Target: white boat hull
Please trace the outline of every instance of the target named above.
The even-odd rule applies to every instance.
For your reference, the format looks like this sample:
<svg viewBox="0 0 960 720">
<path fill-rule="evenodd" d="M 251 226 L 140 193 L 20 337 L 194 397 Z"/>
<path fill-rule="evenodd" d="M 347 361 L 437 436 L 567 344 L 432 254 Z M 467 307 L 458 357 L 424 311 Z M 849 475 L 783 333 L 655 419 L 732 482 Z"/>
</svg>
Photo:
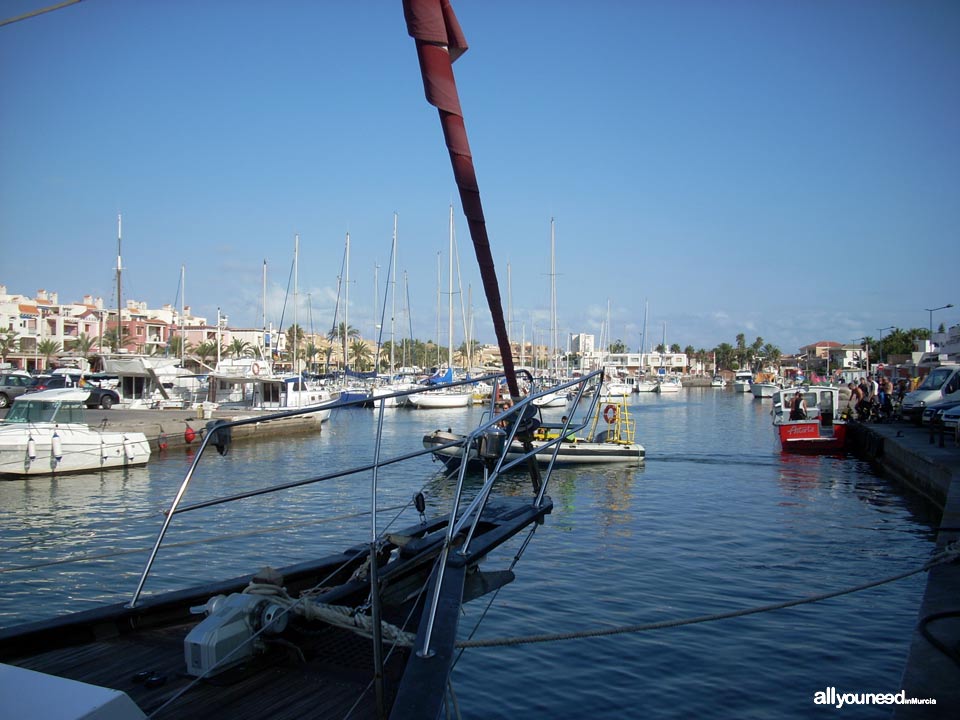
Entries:
<svg viewBox="0 0 960 720">
<path fill-rule="evenodd" d="M 28 427 L 21 426 L 0 428 L 0 474 L 16 476 L 61 474 L 141 465 L 147 463 L 152 453 L 145 434 L 138 432 L 102 432 L 83 425 L 60 424 L 56 426 L 31 423 Z"/>
<path fill-rule="evenodd" d="M 424 409 L 447 408 L 457 408 L 466 407 L 472 403 L 473 392 L 461 393 L 433 392 L 425 392 L 409 396 L 409 403 L 416 407 Z"/>
<path fill-rule="evenodd" d="M 755 398 L 772 398 L 774 394 L 780 387 L 775 384 L 771 383 L 754 383 L 750 388 L 752 393 Z"/>
<path fill-rule="evenodd" d="M 738 380 L 734 382 L 733 388 L 734 392 L 742 393 L 746 393 L 750 392 L 750 388 L 751 384 L 750 381 Z"/>
</svg>

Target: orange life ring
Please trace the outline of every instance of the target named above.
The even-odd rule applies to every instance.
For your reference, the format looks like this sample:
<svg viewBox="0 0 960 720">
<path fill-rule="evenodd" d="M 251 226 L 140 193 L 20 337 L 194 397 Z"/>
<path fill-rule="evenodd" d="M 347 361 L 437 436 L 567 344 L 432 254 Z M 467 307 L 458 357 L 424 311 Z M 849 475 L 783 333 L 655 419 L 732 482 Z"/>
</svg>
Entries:
<svg viewBox="0 0 960 720">
<path fill-rule="evenodd" d="M 260 373 L 260 367 L 258 363 L 254 361 L 251 368 L 254 376 L 258 376 Z"/>
<path fill-rule="evenodd" d="M 612 404 L 608 404 L 603 411 L 603 415 L 604 419 L 608 424 L 612 424 L 617 421 L 618 415 L 618 409 L 616 405 Z"/>
</svg>

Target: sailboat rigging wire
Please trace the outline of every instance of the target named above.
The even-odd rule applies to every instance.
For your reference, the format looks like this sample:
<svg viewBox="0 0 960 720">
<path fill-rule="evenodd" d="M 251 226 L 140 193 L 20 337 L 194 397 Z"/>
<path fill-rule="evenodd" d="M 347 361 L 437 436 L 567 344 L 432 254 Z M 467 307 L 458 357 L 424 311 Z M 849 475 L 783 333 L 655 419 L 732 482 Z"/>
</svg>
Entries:
<svg viewBox="0 0 960 720">
<path fill-rule="evenodd" d="M 457 647 L 465 648 L 496 647 L 550 642 L 642 632 L 690 625 L 747 616 L 813 603 L 862 591 L 901 580 L 926 571 L 935 566 L 956 560 L 960 555 L 960 541 L 955 541 L 918 568 L 877 580 L 851 587 L 802 598 L 721 613 L 649 623 L 569 632 L 480 640 L 467 640 L 456 643 Z"/>
<path fill-rule="evenodd" d="M 294 260 L 291 264 L 290 273 L 288 277 L 288 282 L 281 313 L 280 320 L 276 336 L 276 350 L 279 351 L 279 336 L 282 331 L 283 323 L 287 301 L 290 292 L 290 288 L 293 278 L 296 261 Z"/>
<path fill-rule="evenodd" d="M 453 62 L 467 50 L 467 44 L 457 19 L 448 3 L 420 3 L 404 0 L 404 14 L 409 35 L 414 38 L 427 102 L 437 108 L 464 214 L 467 219 L 510 393 L 515 398 L 521 396 L 506 327 L 494 262 L 487 232 L 479 188 L 453 71 Z"/>
<path fill-rule="evenodd" d="M 55 5 L 42 8 L 0 21 L 0 27 L 31 18 L 47 13 L 62 9 L 82 1 L 83 0 L 66 0 Z"/>
</svg>

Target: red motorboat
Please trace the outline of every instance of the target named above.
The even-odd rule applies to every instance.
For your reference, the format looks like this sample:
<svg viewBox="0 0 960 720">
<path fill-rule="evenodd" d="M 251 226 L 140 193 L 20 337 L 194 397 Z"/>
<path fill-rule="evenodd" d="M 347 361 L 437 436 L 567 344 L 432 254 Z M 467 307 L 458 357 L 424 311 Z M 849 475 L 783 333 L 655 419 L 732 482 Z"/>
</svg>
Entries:
<svg viewBox="0 0 960 720">
<path fill-rule="evenodd" d="M 823 453 L 843 451 L 845 447 L 847 426 L 840 413 L 839 388 L 827 386 L 800 387 L 777 390 L 774 395 L 773 423 L 778 432 L 782 450 L 788 452 Z M 794 412 L 794 404 L 800 404 L 802 413 Z"/>
</svg>

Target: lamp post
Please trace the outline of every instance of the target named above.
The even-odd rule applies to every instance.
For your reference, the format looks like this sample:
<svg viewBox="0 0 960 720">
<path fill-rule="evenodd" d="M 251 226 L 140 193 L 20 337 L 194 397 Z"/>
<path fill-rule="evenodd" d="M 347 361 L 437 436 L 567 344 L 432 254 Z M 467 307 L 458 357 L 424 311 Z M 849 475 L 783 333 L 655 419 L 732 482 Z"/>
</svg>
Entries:
<svg viewBox="0 0 960 720">
<path fill-rule="evenodd" d="M 932 329 L 933 325 L 932 318 L 932 312 L 943 309 L 952 308 L 953 304 L 951 303 L 946 305 L 939 307 L 931 309 L 925 309 L 929 314 L 929 329 L 930 337 L 929 339 L 932 346 Z"/>
<path fill-rule="evenodd" d="M 880 332 L 879 347 L 880 361 L 883 362 L 883 332 L 895 329 L 894 326 L 878 329 L 879 334 Z"/>
</svg>

